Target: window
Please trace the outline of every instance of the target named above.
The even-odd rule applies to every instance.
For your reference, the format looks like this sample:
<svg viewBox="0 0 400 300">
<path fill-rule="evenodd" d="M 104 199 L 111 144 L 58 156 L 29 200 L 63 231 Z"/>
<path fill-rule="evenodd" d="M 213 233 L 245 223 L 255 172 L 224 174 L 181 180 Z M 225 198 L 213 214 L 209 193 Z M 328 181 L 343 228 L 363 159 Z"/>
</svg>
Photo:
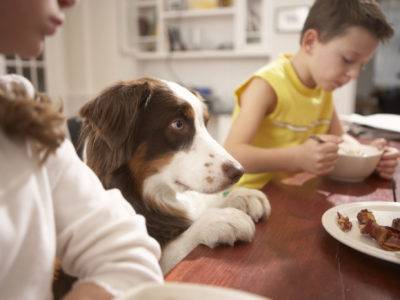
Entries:
<svg viewBox="0 0 400 300">
<path fill-rule="evenodd" d="M 8 74 L 12 74 L 12 73 L 21 75 L 25 77 L 31 81 L 37 91 L 42 92 L 47 92 L 46 82 L 46 78 L 45 61 L 44 52 L 41 55 L 35 58 L 27 59 L 23 59 L 16 55 L 8 55 L 4 56 L 4 73 Z"/>
</svg>

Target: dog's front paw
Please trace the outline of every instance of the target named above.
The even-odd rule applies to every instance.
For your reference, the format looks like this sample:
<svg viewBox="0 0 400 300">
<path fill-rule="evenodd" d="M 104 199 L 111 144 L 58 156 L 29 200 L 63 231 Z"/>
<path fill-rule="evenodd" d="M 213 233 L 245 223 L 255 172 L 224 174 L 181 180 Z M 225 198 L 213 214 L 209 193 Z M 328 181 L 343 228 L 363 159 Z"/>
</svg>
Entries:
<svg viewBox="0 0 400 300">
<path fill-rule="evenodd" d="M 225 201 L 224 206 L 233 207 L 241 210 L 245 212 L 256 222 L 265 216 L 268 217 L 271 212 L 271 207 L 269 202 L 265 194 L 259 190 L 246 188 L 238 188 L 231 191 L 227 197 Z"/>
<path fill-rule="evenodd" d="M 224 208 L 211 208 L 205 211 L 193 224 L 193 230 L 197 231 L 195 235 L 199 237 L 199 243 L 204 244 L 212 248 L 218 245 L 227 244 L 233 246 L 236 241 L 242 241 L 247 242 L 251 241 L 255 231 L 255 225 L 251 218 L 246 214 L 240 210 L 229 207 Z"/>
</svg>

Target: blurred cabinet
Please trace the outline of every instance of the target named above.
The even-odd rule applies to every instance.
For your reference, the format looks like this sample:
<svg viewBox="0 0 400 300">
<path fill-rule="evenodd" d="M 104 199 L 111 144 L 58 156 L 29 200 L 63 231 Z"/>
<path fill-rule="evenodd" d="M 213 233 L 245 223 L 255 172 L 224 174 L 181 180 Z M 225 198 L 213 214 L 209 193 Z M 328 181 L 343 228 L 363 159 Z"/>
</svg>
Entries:
<svg viewBox="0 0 400 300">
<path fill-rule="evenodd" d="M 122 30 L 122 47 L 124 52 L 135 56 L 139 59 L 172 58 L 190 58 L 259 56 L 263 57 L 268 56 L 268 46 L 265 40 L 262 21 L 265 1 L 259 0 L 120 0 L 120 7 Z"/>
</svg>

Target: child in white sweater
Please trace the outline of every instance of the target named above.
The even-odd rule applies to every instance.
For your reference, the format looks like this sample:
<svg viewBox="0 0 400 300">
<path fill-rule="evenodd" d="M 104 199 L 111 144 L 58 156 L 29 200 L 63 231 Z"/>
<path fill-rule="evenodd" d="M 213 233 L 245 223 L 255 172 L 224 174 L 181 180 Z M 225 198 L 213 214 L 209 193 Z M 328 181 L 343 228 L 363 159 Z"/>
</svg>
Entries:
<svg viewBox="0 0 400 300">
<path fill-rule="evenodd" d="M 51 287 L 54 275 L 54 262 L 56 257 L 61 258 L 63 270 L 79 279 L 65 299 L 110 299 L 145 281 L 163 282 L 162 273 L 159 266 L 160 248 L 156 241 L 147 234 L 144 218 L 136 214 L 118 190 L 105 190 L 96 176 L 78 157 L 73 146 L 63 135 L 62 124 L 64 118 L 47 104 L 32 100 L 36 97 L 32 84 L 22 77 L 14 75 L 0 76 L 0 291 L 0 299 L 52 299 Z M 24 57 L 38 55 L 42 50 L 44 36 L 53 34 L 64 19 L 62 9 L 73 5 L 77 0 L 1 0 L 0 5 L 0 53 L 8 54 L 16 53 Z"/>
</svg>

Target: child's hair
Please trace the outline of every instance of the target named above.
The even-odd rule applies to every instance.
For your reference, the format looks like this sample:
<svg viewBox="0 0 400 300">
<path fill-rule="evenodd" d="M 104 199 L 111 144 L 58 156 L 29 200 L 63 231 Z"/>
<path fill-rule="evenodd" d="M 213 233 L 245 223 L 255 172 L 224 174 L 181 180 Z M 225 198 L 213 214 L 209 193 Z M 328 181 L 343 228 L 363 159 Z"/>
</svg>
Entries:
<svg viewBox="0 0 400 300">
<path fill-rule="evenodd" d="M 61 112 L 54 109 L 50 101 L 45 95 L 37 94 L 35 99 L 18 98 L 10 99 L 0 92 L 0 129 L 6 134 L 11 137 L 21 138 L 29 140 L 41 163 L 45 161 L 50 153 L 54 152 L 61 144 L 65 137 L 65 133 L 63 128 L 64 118 Z"/>
<path fill-rule="evenodd" d="M 302 29 L 300 41 L 302 41 L 304 33 L 309 29 L 314 29 L 318 32 L 322 42 L 328 42 L 333 38 L 344 34 L 349 27 L 355 26 L 359 26 L 365 29 L 377 37 L 382 42 L 389 40 L 393 36 L 394 31 L 387 21 L 385 16 L 381 10 L 378 3 L 374 0 L 316 0 L 310 9 L 309 13 Z"/>
</svg>

